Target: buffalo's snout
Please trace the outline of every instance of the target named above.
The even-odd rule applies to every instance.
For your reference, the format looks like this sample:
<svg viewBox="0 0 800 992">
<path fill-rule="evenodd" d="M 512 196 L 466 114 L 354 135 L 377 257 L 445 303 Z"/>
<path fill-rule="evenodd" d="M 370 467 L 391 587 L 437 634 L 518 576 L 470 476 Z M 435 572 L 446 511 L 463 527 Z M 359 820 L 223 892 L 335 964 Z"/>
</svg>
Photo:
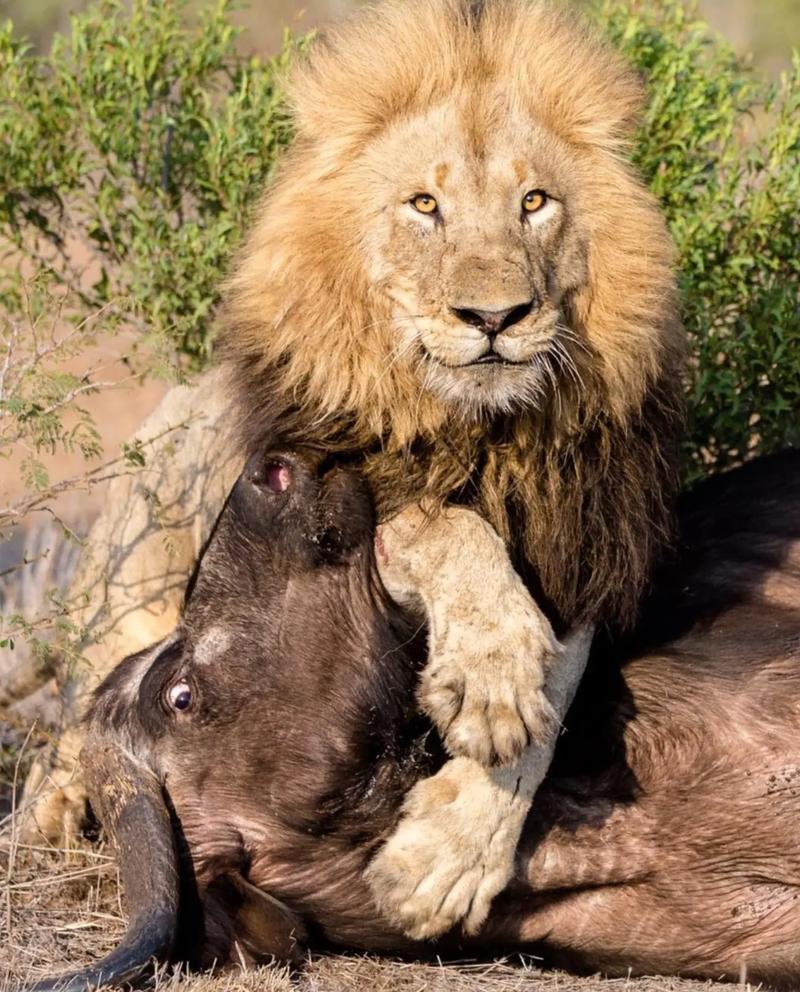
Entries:
<svg viewBox="0 0 800 992">
<path fill-rule="evenodd" d="M 294 448 L 259 451 L 250 456 L 232 494 L 231 506 L 240 522 L 251 532 L 279 540 L 284 547 L 289 543 L 296 552 L 301 545 L 323 560 L 333 559 L 373 540 L 374 518 L 371 496 L 359 473 L 352 468 L 339 464 L 315 449 Z"/>
<path fill-rule="evenodd" d="M 278 450 L 254 453 L 248 460 L 237 485 L 251 487 L 266 498 L 274 496 L 296 497 L 309 503 L 315 501 L 320 466 L 322 462 L 322 456 L 314 450 L 296 449 L 294 450 Z"/>
</svg>

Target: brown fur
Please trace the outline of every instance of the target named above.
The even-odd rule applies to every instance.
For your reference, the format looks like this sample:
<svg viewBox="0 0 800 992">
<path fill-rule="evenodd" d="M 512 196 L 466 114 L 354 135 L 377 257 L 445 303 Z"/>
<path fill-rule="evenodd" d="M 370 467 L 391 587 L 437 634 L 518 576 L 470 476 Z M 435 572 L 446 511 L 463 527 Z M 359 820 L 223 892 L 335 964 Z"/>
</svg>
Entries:
<svg viewBox="0 0 800 992">
<path fill-rule="evenodd" d="M 682 332 L 677 318 L 669 239 L 654 203 L 624 159 L 641 99 L 634 74 L 572 14 L 538 1 L 494 0 L 478 5 L 456 0 L 402 0 L 367 9 L 319 42 L 295 70 L 290 86 L 297 136 L 277 182 L 268 191 L 229 285 L 223 345 L 246 427 L 246 444 L 271 433 L 285 444 L 313 441 L 362 462 L 384 518 L 421 499 L 435 507 L 451 500 L 477 508 L 507 541 L 518 568 L 564 621 L 631 621 L 654 555 L 668 535 L 681 413 Z M 507 171 L 517 184 L 534 161 L 565 190 L 560 226 L 547 242 L 540 268 L 560 284 L 552 311 L 560 348 L 542 358 L 543 396 L 535 403 L 509 393 L 504 408 L 466 410 L 429 386 L 419 344 L 400 348 L 396 301 L 397 285 L 420 306 L 424 273 L 412 267 L 445 265 L 447 251 L 429 264 L 418 241 L 401 253 L 402 227 L 388 222 L 397 192 L 391 155 L 380 158 L 382 143 L 398 143 L 421 161 L 436 151 L 429 170 L 448 196 L 460 196 L 458 179 L 435 145 L 440 112 L 442 133 L 454 127 L 469 149 L 466 163 L 490 198 L 495 190 L 482 171 L 485 161 L 507 154 Z M 470 216 L 476 243 L 448 245 L 449 255 L 469 254 L 472 266 L 454 291 L 463 294 L 475 286 L 476 258 L 485 252 L 497 294 L 511 269 L 500 269 L 515 235 L 495 225 L 496 201 Z"/>
</svg>

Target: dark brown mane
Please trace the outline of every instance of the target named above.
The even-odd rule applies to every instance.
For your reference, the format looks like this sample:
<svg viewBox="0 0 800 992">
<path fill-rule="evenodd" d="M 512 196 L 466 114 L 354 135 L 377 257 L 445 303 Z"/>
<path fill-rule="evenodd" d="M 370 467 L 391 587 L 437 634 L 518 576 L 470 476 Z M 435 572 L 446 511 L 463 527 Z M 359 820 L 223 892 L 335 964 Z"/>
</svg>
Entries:
<svg viewBox="0 0 800 992">
<path fill-rule="evenodd" d="M 382 441 L 361 438 L 348 422 L 319 424 L 304 410 L 292 409 L 278 377 L 249 374 L 244 362 L 235 367 L 235 393 L 242 398 L 244 443 L 251 447 L 267 435 L 286 445 L 315 443 L 362 467 L 371 484 L 382 520 L 423 499 L 433 510 L 451 501 L 478 509 L 508 544 L 518 568 L 551 608 L 554 618 L 567 625 L 587 619 L 625 626 L 632 624 L 656 554 L 671 540 L 672 508 L 679 481 L 679 443 L 683 421 L 682 381 L 677 367 L 654 389 L 624 427 L 602 411 L 586 416 L 569 434 L 535 415 L 502 418 L 491 425 L 452 423 L 433 437 L 419 436 L 401 448 L 393 448 L 390 435 Z"/>
</svg>

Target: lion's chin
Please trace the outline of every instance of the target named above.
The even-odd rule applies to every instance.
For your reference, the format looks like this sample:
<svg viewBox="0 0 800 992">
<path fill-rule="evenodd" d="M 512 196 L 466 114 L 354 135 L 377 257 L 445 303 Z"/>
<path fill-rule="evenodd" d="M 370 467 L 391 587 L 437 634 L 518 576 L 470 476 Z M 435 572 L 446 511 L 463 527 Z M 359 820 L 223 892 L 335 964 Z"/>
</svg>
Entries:
<svg viewBox="0 0 800 992">
<path fill-rule="evenodd" d="M 428 358 L 423 376 L 423 388 L 433 393 L 442 401 L 462 416 L 472 420 L 484 419 L 488 416 L 510 414 L 526 410 L 540 410 L 545 406 L 552 391 L 555 377 L 545 354 L 525 363 L 472 364 L 460 367 L 445 366 L 432 358 Z"/>
</svg>

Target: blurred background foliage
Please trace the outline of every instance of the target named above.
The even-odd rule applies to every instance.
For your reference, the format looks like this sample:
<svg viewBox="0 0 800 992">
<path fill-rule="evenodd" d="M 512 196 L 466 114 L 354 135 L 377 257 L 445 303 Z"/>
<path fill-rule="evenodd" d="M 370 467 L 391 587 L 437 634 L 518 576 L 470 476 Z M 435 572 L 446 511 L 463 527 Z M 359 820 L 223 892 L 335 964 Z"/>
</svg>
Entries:
<svg viewBox="0 0 800 992">
<path fill-rule="evenodd" d="M 699 11 L 714 29 L 718 30 L 732 43 L 739 54 L 752 53 L 757 63 L 775 75 L 788 64 L 792 47 L 800 45 L 800 0 L 699 0 Z M 330 18 L 339 16 L 357 4 L 360 0 L 253 0 L 232 13 L 233 23 L 245 29 L 241 44 L 246 51 L 271 52 L 280 48 L 284 27 L 288 25 L 296 32 L 300 32 Z M 20 32 L 31 40 L 40 52 L 46 50 L 54 33 L 68 29 L 70 15 L 85 8 L 91 0 L 0 0 L 0 14 L 13 20 Z M 203 0 L 192 0 L 190 10 L 199 10 Z"/>
</svg>

